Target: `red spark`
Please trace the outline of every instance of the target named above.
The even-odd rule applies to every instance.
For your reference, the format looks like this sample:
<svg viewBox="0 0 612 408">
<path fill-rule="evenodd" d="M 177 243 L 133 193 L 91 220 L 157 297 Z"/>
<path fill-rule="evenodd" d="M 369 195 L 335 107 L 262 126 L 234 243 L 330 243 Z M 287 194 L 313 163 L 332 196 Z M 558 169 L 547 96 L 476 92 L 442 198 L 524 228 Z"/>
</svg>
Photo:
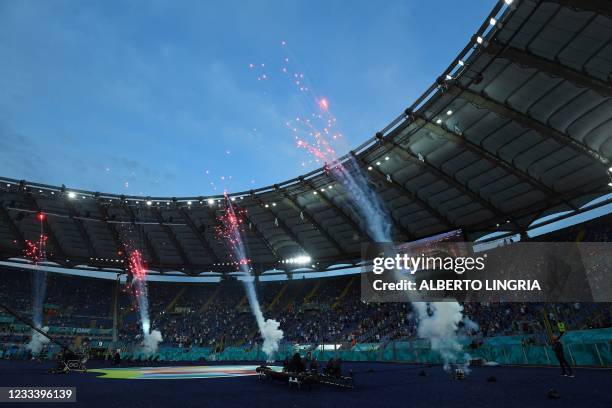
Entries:
<svg viewBox="0 0 612 408">
<path fill-rule="evenodd" d="M 48 238 L 45 234 L 41 234 L 37 242 L 26 240 L 25 243 L 24 256 L 32 262 L 36 264 L 41 262 L 46 259 L 46 243 Z"/>
<path fill-rule="evenodd" d="M 230 251 L 230 255 L 236 265 L 244 265 L 248 266 L 251 260 L 247 258 L 242 236 L 246 215 L 246 210 L 234 204 L 227 194 L 228 193 L 224 193 L 225 211 L 217 218 L 218 224 L 215 228 L 216 236 L 225 243 Z"/>
<path fill-rule="evenodd" d="M 135 280 L 144 280 L 146 276 L 147 271 L 147 267 L 145 262 L 140 251 L 138 250 L 133 250 L 129 253 L 128 260 L 128 265 L 129 271 L 132 275 Z"/>
<path fill-rule="evenodd" d="M 319 107 L 324 111 L 328 111 L 329 106 L 328 101 L 326 98 L 323 98 L 319 100 Z"/>
</svg>

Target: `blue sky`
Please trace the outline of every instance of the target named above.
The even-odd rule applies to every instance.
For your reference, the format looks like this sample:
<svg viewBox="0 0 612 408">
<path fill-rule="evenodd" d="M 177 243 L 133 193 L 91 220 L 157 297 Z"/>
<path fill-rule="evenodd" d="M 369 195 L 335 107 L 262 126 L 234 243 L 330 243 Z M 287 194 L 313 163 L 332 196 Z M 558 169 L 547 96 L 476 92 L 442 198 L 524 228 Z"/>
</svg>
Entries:
<svg viewBox="0 0 612 408">
<path fill-rule="evenodd" d="M 296 115 L 296 91 L 275 77 L 285 54 L 281 42 L 286 41 L 292 60 L 321 96 L 327 97 L 345 138 L 345 150 L 358 145 L 388 123 L 421 94 L 458 53 L 495 4 L 495 0 L 445 1 L 245 1 L 55 1 L 0 0 L 0 176 L 105 192 L 159 196 L 207 195 L 253 188 L 288 179 L 319 166 L 304 162 L 308 154 L 298 149 L 284 122 Z M 272 80 L 259 82 L 247 65 L 266 63 Z"/>
</svg>

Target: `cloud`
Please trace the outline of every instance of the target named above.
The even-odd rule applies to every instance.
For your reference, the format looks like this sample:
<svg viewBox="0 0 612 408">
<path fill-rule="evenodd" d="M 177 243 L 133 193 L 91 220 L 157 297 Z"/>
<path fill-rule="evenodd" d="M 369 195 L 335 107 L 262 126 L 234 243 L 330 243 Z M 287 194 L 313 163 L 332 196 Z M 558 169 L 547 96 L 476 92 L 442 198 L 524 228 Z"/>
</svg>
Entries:
<svg viewBox="0 0 612 408">
<path fill-rule="evenodd" d="M 272 71 L 281 57 L 280 39 L 287 39 L 297 59 L 304 61 L 303 70 L 330 99 L 347 143 L 342 153 L 366 140 L 406 107 L 436 76 L 430 68 L 432 60 L 450 60 L 439 50 L 452 46 L 472 6 L 460 5 L 459 22 L 427 33 L 414 15 L 427 15 L 436 6 L 394 0 L 381 5 L 363 1 L 355 2 L 349 15 L 341 3 L 265 2 L 227 2 L 213 6 L 199 2 L 176 3 L 167 1 L 144 2 L 92 3 L 86 7 L 71 0 L 52 2 L 0 2 L 0 60 L 8 62 L 0 65 L 0 122 L 7 126 L 2 130 L 0 174 L 109 192 L 160 195 L 198 195 L 212 192 L 202 170 L 211 168 L 216 176 L 233 174 L 233 181 L 217 188 L 242 189 L 256 187 L 249 182 L 272 183 L 298 175 L 307 154 L 295 148 L 293 137 L 285 128 L 285 122 L 301 109 L 281 85 L 261 86 L 248 71 L 248 62 L 266 62 Z M 425 53 L 424 34 L 448 38 L 429 54 Z M 450 6 L 438 11 L 444 15 L 427 24 L 443 22 L 454 12 Z"/>
<path fill-rule="evenodd" d="M 49 166 L 47 158 L 36 151 L 35 141 L 25 135 L 10 131 L 7 127 L 0 124 L 0 175 L 7 177 L 19 179 L 27 178 L 37 180 L 44 180 L 44 175 Z"/>
</svg>

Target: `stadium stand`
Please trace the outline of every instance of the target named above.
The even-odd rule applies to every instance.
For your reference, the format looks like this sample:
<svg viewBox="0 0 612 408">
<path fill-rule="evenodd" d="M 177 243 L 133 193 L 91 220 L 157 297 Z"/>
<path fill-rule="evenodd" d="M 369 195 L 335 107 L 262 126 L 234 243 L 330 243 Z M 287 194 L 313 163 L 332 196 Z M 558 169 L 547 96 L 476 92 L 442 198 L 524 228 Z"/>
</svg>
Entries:
<svg viewBox="0 0 612 408">
<path fill-rule="evenodd" d="M 339 348 L 350 349 L 365 343 L 385 346 L 391 341 L 414 340 L 419 336 L 409 303 L 366 303 L 361 300 L 358 276 L 346 276 L 259 283 L 258 288 L 261 302 L 268 315 L 279 320 L 285 334 L 284 341 L 292 346 L 302 344 L 314 347 L 321 344 L 336 344 Z M 217 283 L 175 283 L 153 282 L 149 284 L 149 298 L 153 327 L 160 329 L 164 336 L 163 347 L 184 349 L 203 347 L 218 352 L 234 345 L 249 349 L 261 343 L 241 285 L 236 279 L 227 279 Z M 118 294 L 117 327 L 119 343 L 124 350 L 133 349 L 138 345 L 140 331 L 137 308 L 124 283 L 118 281 L 48 273 L 48 296 L 45 305 L 45 325 L 63 341 L 107 350 L 112 339 L 114 291 Z M 565 303 L 553 304 L 531 303 L 464 303 L 466 315 L 479 324 L 479 330 L 469 333 L 470 341 L 475 345 L 495 336 L 521 335 L 528 344 L 544 344 L 544 318 L 554 325 L 561 322 L 573 330 L 586 330 L 612 327 L 612 307 L 606 303 Z M 0 271 L 0 301 L 27 315 L 31 312 L 30 291 L 32 271 L 5 268 Z M 606 217 L 540 236 L 537 240 L 574 241 L 579 238 L 592 240 L 608 238 L 612 217 Z M 0 340 L 4 353 L 26 342 L 30 335 L 28 328 L 15 322 L 8 316 L 0 315 Z"/>
</svg>

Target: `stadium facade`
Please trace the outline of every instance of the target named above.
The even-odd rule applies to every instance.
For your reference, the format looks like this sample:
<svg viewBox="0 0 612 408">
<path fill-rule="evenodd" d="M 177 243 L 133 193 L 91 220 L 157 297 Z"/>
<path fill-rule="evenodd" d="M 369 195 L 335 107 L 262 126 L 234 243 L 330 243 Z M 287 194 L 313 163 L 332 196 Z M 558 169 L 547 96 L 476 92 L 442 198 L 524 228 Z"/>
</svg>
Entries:
<svg viewBox="0 0 612 408">
<path fill-rule="evenodd" d="M 392 220 L 393 239 L 398 242 L 413 242 L 436 236 L 459 236 L 462 240 L 495 239 L 529 240 L 529 230 L 609 205 L 612 182 L 612 5 L 602 1 L 536 0 L 499 1 L 465 47 L 440 76 L 410 107 L 339 161 L 356 163 L 369 185 L 383 200 Z M 27 311 L 27 282 L 16 271 L 33 268 L 27 254 L 45 235 L 44 255 L 36 258 L 36 270 L 107 272 L 111 279 L 125 274 L 128 262 L 127 241 L 145 256 L 150 274 L 188 277 L 231 276 L 237 269 L 236 260 L 215 233 L 219 216 L 226 206 L 224 196 L 172 197 L 126 196 L 4 178 L 0 180 L 0 258 L 5 282 L 3 301 Z M 291 276 L 308 273 L 318 276 L 363 265 L 362 246 L 376 241 L 348 193 L 326 167 L 274 185 L 230 194 L 229 199 L 245 211 L 244 238 L 254 275 Z M 416 330 L 409 305 L 371 305 L 360 301 L 356 277 L 320 279 L 314 283 L 260 283 L 264 310 L 283 322 L 287 343 L 330 343 L 335 349 L 347 341 L 359 358 L 359 344 L 376 343 L 377 359 L 399 359 L 394 340 L 415 337 Z M 202 347 L 202 357 L 236 344 L 242 360 L 253 350 L 241 346 L 257 344 L 256 329 L 241 291 L 237 291 L 231 279 L 216 279 L 222 283 L 205 288 L 151 287 L 152 322 L 169 334 L 168 345 Z M 111 344 L 138 342 L 138 317 L 118 281 L 88 283 L 92 292 L 81 288 L 81 279 L 55 275 L 45 310 L 45 318 L 57 335 L 72 339 L 82 334 L 106 347 Z M 464 306 L 483 323 L 481 336 L 541 331 L 533 325 L 540 313 L 548 327 L 562 316 L 576 328 L 601 328 L 609 325 L 610 311 L 607 307 L 555 305 L 557 312 L 549 316 L 545 306 L 536 304 L 504 308 L 510 326 L 495 307 Z M 18 343 L 30 334 L 9 318 L 0 316 L 10 338 Z M 110 296 L 86 304 L 62 291 L 69 286 L 89 299 L 110 292 Z M 602 364 L 609 358 L 593 345 L 586 358 Z M 75 306 L 95 308 L 99 319 L 76 313 Z M 587 235 L 573 232 L 550 240 L 582 240 Z M 544 348 L 533 362 L 551 362 Z M 66 312 L 73 327 L 56 320 Z M 575 334 L 577 344 L 594 334 Z M 89 320 L 90 330 L 79 327 L 82 319 Z M 585 224 L 582 230 L 593 231 L 593 224 Z M 511 324 L 522 318 L 524 328 Z"/>
</svg>

